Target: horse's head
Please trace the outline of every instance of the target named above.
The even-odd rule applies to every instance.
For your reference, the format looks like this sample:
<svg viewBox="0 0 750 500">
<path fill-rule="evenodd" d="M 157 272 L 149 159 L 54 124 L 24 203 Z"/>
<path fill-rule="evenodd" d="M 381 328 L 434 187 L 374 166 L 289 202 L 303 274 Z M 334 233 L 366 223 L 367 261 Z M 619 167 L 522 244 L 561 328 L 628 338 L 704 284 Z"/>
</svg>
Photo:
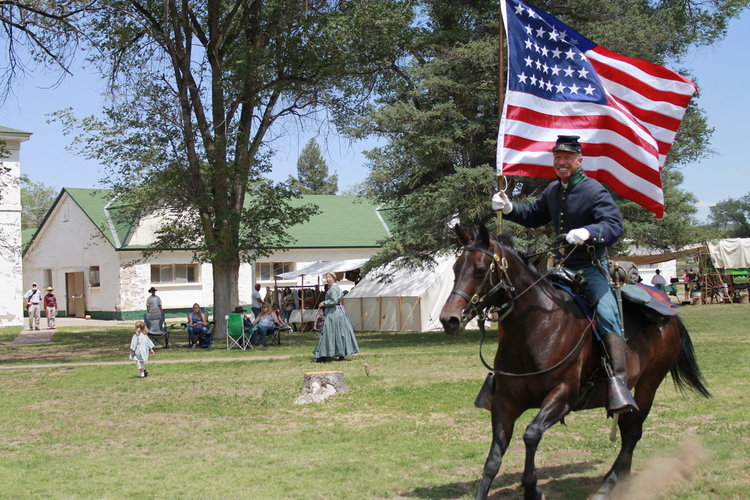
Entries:
<svg viewBox="0 0 750 500">
<path fill-rule="evenodd" d="M 454 265 L 454 284 L 453 289 L 442 309 L 440 319 L 447 334 L 457 334 L 475 316 L 492 303 L 508 292 L 509 284 L 504 282 L 501 275 L 506 264 L 499 244 L 491 239 L 487 230 L 484 226 L 480 226 L 476 234 L 472 234 L 457 225 L 455 229 L 464 249 Z"/>
</svg>

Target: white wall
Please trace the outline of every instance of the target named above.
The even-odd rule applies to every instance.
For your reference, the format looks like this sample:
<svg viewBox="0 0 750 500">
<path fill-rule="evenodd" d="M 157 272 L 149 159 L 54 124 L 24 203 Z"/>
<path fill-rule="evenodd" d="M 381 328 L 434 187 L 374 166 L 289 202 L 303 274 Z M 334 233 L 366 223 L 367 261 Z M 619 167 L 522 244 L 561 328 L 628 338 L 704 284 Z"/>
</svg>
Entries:
<svg viewBox="0 0 750 500">
<path fill-rule="evenodd" d="M 23 322 L 23 295 L 24 291 L 22 279 L 21 237 L 21 214 L 19 177 L 20 173 L 20 143 L 28 139 L 30 134 L 1 134 L 0 139 L 5 141 L 10 157 L 1 160 L 3 168 L 9 168 L 8 172 L 1 175 L 0 182 L 0 284 L 0 326 L 20 326 Z"/>
<path fill-rule="evenodd" d="M 191 264 L 192 255 L 189 251 L 179 251 L 164 253 L 151 257 L 147 263 L 131 263 L 140 256 L 138 252 L 119 252 L 121 267 L 120 271 L 121 311 L 139 311 L 145 309 L 146 300 L 149 295 L 148 290 L 151 286 L 155 287 L 165 309 L 184 308 L 190 308 L 193 303 L 198 303 L 202 306 L 211 305 L 213 281 L 210 264 L 201 264 L 197 283 L 151 283 L 151 264 Z"/>
<path fill-rule="evenodd" d="M 672 260 L 663 262 L 651 265 L 639 265 L 638 267 L 639 273 L 643 280 L 643 283 L 650 285 L 652 278 L 655 274 L 656 269 L 660 269 L 662 275 L 668 284 L 670 283 L 670 279 L 676 277 L 681 279 L 681 275 L 677 276 L 676 260 Z"/>
</svg>

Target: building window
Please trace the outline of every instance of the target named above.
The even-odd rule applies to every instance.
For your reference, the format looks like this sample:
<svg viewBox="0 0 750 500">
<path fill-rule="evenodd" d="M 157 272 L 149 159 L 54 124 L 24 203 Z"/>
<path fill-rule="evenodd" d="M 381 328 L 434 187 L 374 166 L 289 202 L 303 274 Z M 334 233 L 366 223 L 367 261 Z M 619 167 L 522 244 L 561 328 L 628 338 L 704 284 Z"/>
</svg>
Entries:
<svg viewBox="0 0 750 500">
<path fill-rule="evenodd" d="M 199 264 L 167 264 L 165 265 L 151 264 L 151 283 L 170 284 L 198 283 L 199 278 Z"/>
<path fill-rule="evenodd" d="M 91 287 L 100 287 L 100 270 L 99 266 L 89 266 L 89 283 Z"/>
<path fill-rule="evenodd" d="M 52 274 L 52 269 L 44 269 L 43 272 L 43 285 L 45 289 L 48 287 L 53 287 Z"/>
<path fill-rule="evenodd" d="M 294 270 L 294 262 L 281 262 L 277 263 L 267 262 L 256 263 L 256 281 L 273 281 L 276 275 L 292 271 Z"/>
</svg>

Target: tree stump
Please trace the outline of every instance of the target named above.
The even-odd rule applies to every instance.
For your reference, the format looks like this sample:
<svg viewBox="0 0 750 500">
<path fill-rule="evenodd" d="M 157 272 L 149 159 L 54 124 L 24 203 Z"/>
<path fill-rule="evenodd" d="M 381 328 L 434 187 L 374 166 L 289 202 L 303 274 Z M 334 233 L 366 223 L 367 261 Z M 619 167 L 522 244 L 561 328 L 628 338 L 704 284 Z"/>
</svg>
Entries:
<svg viewBox="0 0 750 500">
<path fill-rule="evenodd" d="M 295 402 L 296 405 L 300 405 L 315 402 L 320 402 L 333 395 L 339 393 L 347 392 L 343 371 L 327 371 L 325 372 L 309 372 L 304 374 L 303 386 L 300 392 L 300 395 Z"/>
</svg>

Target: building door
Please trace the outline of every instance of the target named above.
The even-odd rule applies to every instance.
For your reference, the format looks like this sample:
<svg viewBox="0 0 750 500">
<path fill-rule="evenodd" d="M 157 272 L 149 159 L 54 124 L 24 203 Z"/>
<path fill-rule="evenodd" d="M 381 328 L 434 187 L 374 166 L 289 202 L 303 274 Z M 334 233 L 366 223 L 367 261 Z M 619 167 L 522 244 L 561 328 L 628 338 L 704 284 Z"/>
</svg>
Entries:
<svg viewBox="0 0 750 500">
<path fill-rule="evenodd" d="M 73 273 L 66 273 L 66 290 L 67 312 L 67 317 L 85 317 L 85 313 L 86 309 L 85 305 L 84 286 L 84 272 L 75 272 Z"/>
</svg>

